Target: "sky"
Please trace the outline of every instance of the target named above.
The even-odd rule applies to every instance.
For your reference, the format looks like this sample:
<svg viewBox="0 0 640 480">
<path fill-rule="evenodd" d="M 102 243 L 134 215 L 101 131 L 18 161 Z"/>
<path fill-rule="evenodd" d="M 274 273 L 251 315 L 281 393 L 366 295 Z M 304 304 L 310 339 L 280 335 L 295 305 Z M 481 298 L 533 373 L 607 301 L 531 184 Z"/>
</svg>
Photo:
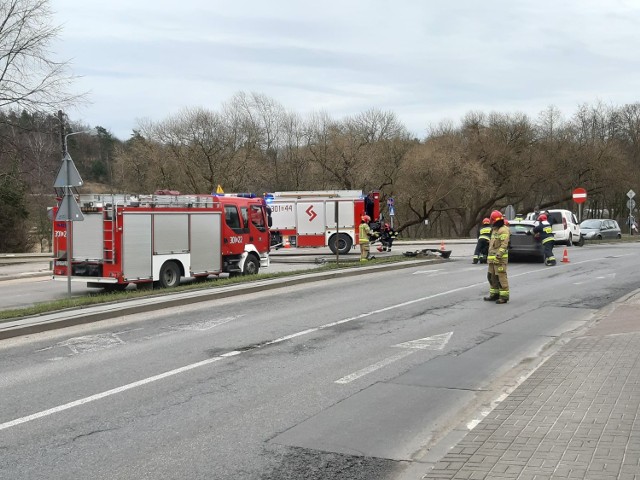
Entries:
<svg viewBox="0 0 640 480">
<path fill-rule="evenodd" d="M 79 77 L 74 83 L 74 92 L 87 92 L 88 102 L 67 112 L 72 120 L 106 128 L 122 141 L 128 139 L 141 120 L 163 121 L 187 108 L 200 107 L 217 111 L 238 92 L 254 92 L 268 96 L 293 112 L 304 116 L 321 110 L 338 119 L 374 108 L 392 112 L 418 139 L 426 136 L 428 129 L 442 121 L 458 122 L 468 111 L 538 114 L 553 104 L 568 118 L 580 105 L 601 102 L 615 106 L 640 102 L 640 0 L 327 0 L 312 2 L 301 0 L 111 0 L 98 2 L 83 0 L 50 0 L 55 22 L 63 28 L 54 49 L 56 58 L 70 60 L 71 72 Z"/>
</svg>

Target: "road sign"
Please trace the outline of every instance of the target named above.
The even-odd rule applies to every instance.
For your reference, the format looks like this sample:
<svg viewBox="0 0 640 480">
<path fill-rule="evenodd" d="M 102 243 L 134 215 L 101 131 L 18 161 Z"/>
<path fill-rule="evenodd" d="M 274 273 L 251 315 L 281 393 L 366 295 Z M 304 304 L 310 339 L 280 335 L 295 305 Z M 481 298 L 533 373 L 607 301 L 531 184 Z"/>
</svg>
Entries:
<svg viewBox="0 0 640 480">
<path fill-rule="evenodd" d="M 573 192 L 572 196 L 573 196 L 574 203 L 575 202 L 579 204 L 585 202 L 587 198 L 587 193 L 585 189 L 583 188 L 576 188 Z"/>
<path fill-rule="evenodd" d="M 57 188 L 68 187 L 78 187 L 83 185 L 83 182 L 75 165 L 69 154 L 68 153 L 63 156 L 62 164 L 58 172 L 56 179 L 53 186 Z"/>
<path fill-rule="evenodd" d="M 84 217 L 75 199 L 72 195 L 64 195 L 56 216 L 56 220 L 61 221 L 83 221 Z"/>
<path fill-rule="evenodd" d="M 636 205 L 636 202 L 632 199 L 631 198 L 626 202 L 627 207 L 630 211 L 634 209 Z"/>
<path fill-rule="evenodd" d="M 507 220 L 511 220 L 515 218 L 516 214 L 515 207 L 514 209 L 513 205 L 508 205 L 505 209 L 504 216 Z"/>
<path fill-rule="evenodd" d="M 627 194 L 625 195 L 627 195 L 629 199 L 633 199 L 634 198 L 636 194 L 635 193 L 631 188 Z"/>
</svg>

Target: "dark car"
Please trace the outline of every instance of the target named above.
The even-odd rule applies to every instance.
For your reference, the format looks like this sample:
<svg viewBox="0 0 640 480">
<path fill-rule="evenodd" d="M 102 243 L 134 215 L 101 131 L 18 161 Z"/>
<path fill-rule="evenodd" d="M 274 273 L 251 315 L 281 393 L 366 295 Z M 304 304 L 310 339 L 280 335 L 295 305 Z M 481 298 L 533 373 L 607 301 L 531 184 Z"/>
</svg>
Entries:
<svg viewBox="0 0 640 480">
<path fill-rule="evenodd" d="M 580 224 L 581 234 L 585 240 L 619 239 L 622 238 L 622 233 L 618 224 L 615 220 L 607 219 L 587 219 Z"/>
<path fill-rule="evenodd" d="M 536 221 L 523 220 L 518 222 L 514 221 L 509 222 L 510 235 L 509 254 L 509 260 L 526 258 L 541 262 L 544 262 L 544 254 L 542 244 L 534 235 L 533 231 Z"/>
</svg>

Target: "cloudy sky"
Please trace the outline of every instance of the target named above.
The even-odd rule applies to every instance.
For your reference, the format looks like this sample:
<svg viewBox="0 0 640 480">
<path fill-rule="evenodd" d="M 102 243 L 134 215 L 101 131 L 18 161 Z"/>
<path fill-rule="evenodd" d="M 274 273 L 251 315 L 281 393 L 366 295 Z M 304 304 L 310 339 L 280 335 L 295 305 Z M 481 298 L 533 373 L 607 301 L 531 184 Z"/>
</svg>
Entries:
<svg viewBox="0 0 640 480">
<path fill-rule="evenodd" d="M 140 119 L 163 120 L 189 106 L 217 110 L 238 91 L 262 93 L 282 104 L 286 109 L 302 114 L 325 110 L 336 119 L 372 108 L 393 111 L 414 135 L 424 137 L 429 126 L 446 119 L 457 121 L 470 110 L 528 113 L 533 116 L 553 104 L 569 117 L 579 105 L 600 101 L 614 105 L 640 101 L 640 0 L 327 0 L 312 2 L 301 0 L 104 0 L 50 0 L 55 22 L 62 25 L 62 35 L 55 47 L 58 57 L 71 60 L 73 73 L 82 77 L 74 84 L 78 92 L 88 91 L 90 103 L 70 112 L 71 119 L 105 127 L 122 140 L 128 139 Z"/>
</svg>

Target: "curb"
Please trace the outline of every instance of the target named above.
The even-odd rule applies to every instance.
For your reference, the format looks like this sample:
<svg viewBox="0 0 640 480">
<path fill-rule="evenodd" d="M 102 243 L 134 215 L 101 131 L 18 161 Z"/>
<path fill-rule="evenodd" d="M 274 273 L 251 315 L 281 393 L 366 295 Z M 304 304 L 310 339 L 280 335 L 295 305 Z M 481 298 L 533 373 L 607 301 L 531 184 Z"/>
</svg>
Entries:
<svg viewBox="0 0 640 480">
<path fill-rule="evenodd" d="M 4 281 L 20 279 L 27 278 L 32 278 L 50 276 L 54 275 L 52 271 L 45 271 L 41 272 L 27 272 L 20 274 L 8 275 L 4 276 L 0 276 L 0 282 Z"/>
<path fill-rule="evenodd" d="M 32 317 L 27 317 L 0 323 L 0 340 L 95 322 L 111 318 L 117 315 L 128 315 L 147 312 L 223 298 L 282 288 L 295 285 L 331 279 L 363 275 L 372 273 L 410 268 L 420 265 L 442 263 L 447 261 L 439 258 L 429 258 L 360 268 L 356 268 L 326 272 L 302 274 L 284 278 L 260 280 L 254 282 L 215 289 L 200 290 L 157 296 L 153 295 L 142 298 L 75 309 L 64 310 Z"/>
</svg>

